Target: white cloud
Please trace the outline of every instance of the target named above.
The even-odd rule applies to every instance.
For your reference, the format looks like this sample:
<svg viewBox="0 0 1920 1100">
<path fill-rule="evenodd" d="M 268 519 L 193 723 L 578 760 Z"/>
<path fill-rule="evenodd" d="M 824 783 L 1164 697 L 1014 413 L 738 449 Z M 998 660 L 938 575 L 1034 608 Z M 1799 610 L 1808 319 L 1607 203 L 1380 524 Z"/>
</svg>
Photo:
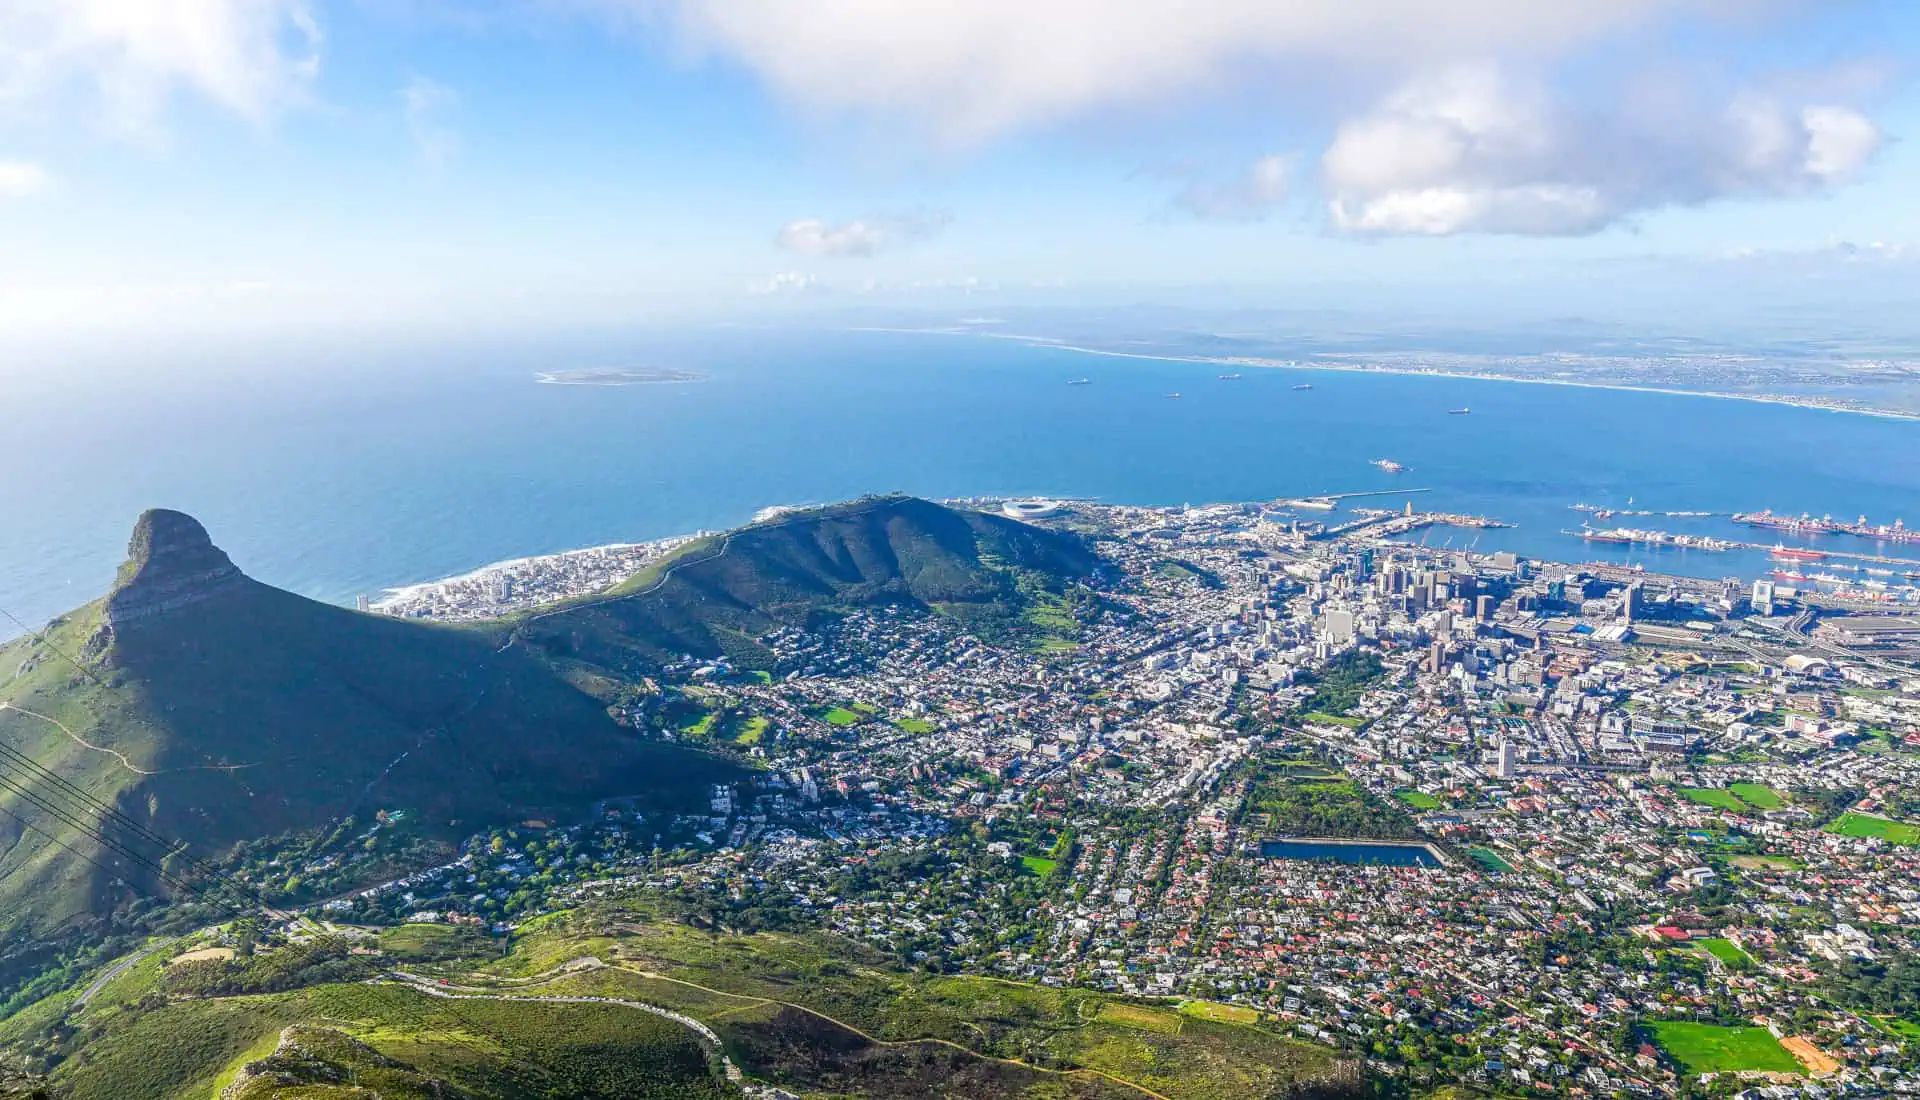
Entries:
<svg viewBox="0 0 1920 1100">
<path fill-rule="evenodd" d="M 1856 111 L 1828 106 L 1815 106 L 1802 109 L 1801 121 L 1807 136 L 1805 167 L 1810 174 L 1824 181 L 1843 182 L 1852 177 L 1878 149 L 1884 138 L 1874 124 Z"/>
<path fill-rule="evenodd" d="M 1678 12 L 1718 5 L 1712 0 L 1236 0 L 981 0 L 917 3 L 900 0 L 593 0 L 595 7 L 647 17 L 666 14 L 694 47 L 740 60 L 783 96 L 814 109 L 889 114 L 932 123 L 950 138 L 977 139 L 1012 129 L 1064 119 L 1116 104 L 1163 104 L 1169 96 L 1203 90 L 1257 66 L 1272 72 L 1305 64 L 1333 63 L 1354 70 L 1406 73 L 1441 60 L 1496 56 L 1549 57 Z"/>
<path fill-rule="evenodd" d="M 1920 260 L 1920 249 L 1909 243 L 1876 241 L 1863 244 L 1847 241 L 1838 241 L 1821 247 L 1805 249 L 1765 249 L 1743 248 L 1712 257 L 1707 262 L 1801 270 L 1824 268 L 1876 268 L 1894 265 L 1910 265 Z"/>
<path fill-rule="evenodd" d="M 799 219 L 784 226 L 776 237 L 781 248 L 803 255 L 835 257 L 868 257 L 888 248 L 926 238 L 941 232 L 952 219 L 945 212 L 920 212 L 865 219 L 857 219 L 835 224 L 816 218 Z"/>
<path fill-rule="evenodd" d="M 424 76 L 414 75 L 400 91 L 403 116 L 410 136 L 422 161 L 432 167 L 442 167 L 458 153 L 460 146 L 459 134 L 444 121 L 444 114 L 458 103 L 458 95 L 447 86 Z"/>
<path fill-rule="evenodd" d="M 788 271 L 775 274 L 765 279 L 749 284 L 748 291 L 755 294 L 769 294 L 798 293 L 822 289 L 822 284 L 810 273 L 795 271 Z"/>
<path fill-rule="evenodd" d="M 1594 232 L 1640 212 L 1731 198 L 1778 198 L 1811 193 L 1849 181 L 1882 142 L 1878 127 L 1858 112 L 1843 106 L 1786 103 L 1775 97 L 1750 93 L 1729 104 L 1663 101 L 1657 109 L 1619 108 L 1605 115 L 1576 112 L 1536 85 L 1516 82 L 1489 65 L 1457 69 L 1404 86 L 1372 111 L 1341 125 L 1320 163 L 1333 223 L 1341 229 L 1362 233 L 1435 235 L 1470 232 L 1564 236 Z"/>
<path fill-rule="evenodd" d="M 1191 183 L 1174 198 L 1175 205 L 1202 219 L 1248 221 L 1262 219 L 1286 198 L 1290 174 L 1287 159 L 1278 155 L 1267 155 L 1256 160 L 1236 179 L 1223 183 L 1202 181 Z"/>
<path fill-rule="evenodd" d="M 0 161 L 0 199 L 12 199 L 32 197 L 46 192 L 54 186 L 53 176 L 42 166 L 30 162 Z"/>
<path fill-rule="evenodd" d="M 305 0 L 6 0 L 0 19 L 0 106 L 38 110 L 75 93 L 95 100 L 113 126 L 136 131 L 153 127 L 176 92 L 189 92 L 255 122 L 304 97 L 318 71 L 321 34 Z"/>
</svg>

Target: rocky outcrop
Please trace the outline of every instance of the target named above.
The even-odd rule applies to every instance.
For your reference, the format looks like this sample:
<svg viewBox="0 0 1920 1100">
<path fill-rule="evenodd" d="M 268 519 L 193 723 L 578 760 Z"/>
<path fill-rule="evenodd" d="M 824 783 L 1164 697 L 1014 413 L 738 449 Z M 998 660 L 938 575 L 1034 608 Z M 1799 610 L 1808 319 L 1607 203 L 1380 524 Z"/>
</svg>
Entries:
<svg viewBox="0 0 1920 1100">
<path fill-rule="evenodd" d="M 475 1100 L 471 1094 L 439 1079 L 426 1076 L 410 1065 L 381 1054 L 372 1047 L 337 1030 L 309 1025 L 293 1025 L 282 1030 L 275 1052 L 265 1058 L 245 1064 L 239 1075 L 219 1093 L 219 1100 L 272 1100 L 276 1097 L 295 1094 L 317 1100 L 381 1100 L 382 1096 L 433 1097 L 442 1100 Z"/>
<path fill-rule="evenodd" d="M 106 602 L 105 626 L 115 629 L 212 598 L 238 585 L 245 577 L 224 552 L 214 545 L 204 527 L 195 518 L 175 510 L 151 509 L 139 516 L 129 543 L 128 557 Z"/>
</svg>

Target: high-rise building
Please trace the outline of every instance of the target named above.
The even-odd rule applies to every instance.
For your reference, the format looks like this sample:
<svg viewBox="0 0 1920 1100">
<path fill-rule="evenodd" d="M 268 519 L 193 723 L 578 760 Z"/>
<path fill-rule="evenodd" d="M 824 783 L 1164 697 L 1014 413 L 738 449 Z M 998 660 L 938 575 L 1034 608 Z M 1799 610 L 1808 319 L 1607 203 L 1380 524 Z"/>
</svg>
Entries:
<svg viewBox="0 0 1920 1100">
<path fill-rule="evenodd" d="M 1644 603 L 1643 586 L 1639 581 L 1633 581 L 1627 585 L 1623 596 L 1622 617 L 1628 622 L 1637 621 L 1642 615 Z"/>
<path fill-rule="evenodd" d="M 1502 739 L 1499 745 L 1498 750 L 1496 771 L 1499 778 L 1508 780 L 1514 776 L 1517 764 L 1517 748 L 1511 740 Z"/>
<path fill-rule="evenodd" d="M 1477 597 L 1475 611 L 1475 618 L 1481 621 L 1490 621 L 1493 615 L 1494 597 L 1485 593 Z"/>
<path fill-rule="evenodd" d="M 1427 670 L 1430 674 L 1439 675 L 1444 670 L 1447 652 L 1445 643 L 1437 641 L 1430 646 L 1427 662 Z"/>
<path fill-rule="evenodd" d="M 1324 617 L 1323 635 L 1328 644 L 1335 646 L 1345 645 L 1354 638 L 1355 624 L 1355 615 L 1350 609 L 1328 609 Z"/>
<path fill-rule="evenodd" d="M 1765 616 L 1773 615 L 1773 609 L 1775 589 L 1772 580 L 1760 579 L 1754 582 L 1751 597 L 1751 607 L 1755 613 Z"/>
</svg>

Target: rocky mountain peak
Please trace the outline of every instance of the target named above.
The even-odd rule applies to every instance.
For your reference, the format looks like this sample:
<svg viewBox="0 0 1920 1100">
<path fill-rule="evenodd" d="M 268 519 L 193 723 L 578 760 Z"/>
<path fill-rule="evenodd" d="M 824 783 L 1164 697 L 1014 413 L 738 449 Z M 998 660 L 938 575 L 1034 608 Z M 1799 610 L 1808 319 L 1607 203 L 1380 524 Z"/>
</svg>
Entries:
<svg viewBox="0 0 1920 1100">
<path fill-rule="evenodd" d="M 107 600 L 107 623 L 116 627 L 195 603 L 224 591 L 244 576 L 223 551 L 213 544 L 202 523 L 185 513 L 165 509 L 149 509 L 138 518 L 129 543 L 128 557 Z"/>
</svg>

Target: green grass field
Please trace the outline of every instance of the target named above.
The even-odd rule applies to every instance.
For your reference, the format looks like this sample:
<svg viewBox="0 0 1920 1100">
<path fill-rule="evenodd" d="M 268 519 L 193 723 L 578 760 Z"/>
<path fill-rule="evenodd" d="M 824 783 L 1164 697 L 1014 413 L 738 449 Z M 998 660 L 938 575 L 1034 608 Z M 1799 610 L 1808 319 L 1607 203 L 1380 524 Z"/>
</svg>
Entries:
<svg viewBox="0 0 1920 1100">
<path fill-rule="evenodd" d="M 1785 805 L 1787 800 L 1785 794 L 1761 784 L 1749 783 L 1733 783 L 1727 788 L 1738 798 L 1752 806 L 1763 811 L 1777 809 Z"/>
<path fill-rule="evenodd" d="M 378 935 L 380 950 L 400 960 L 409 962 L 428 961 L 483 954 L 495 949 L 494 942 L 485 933 L 471 927 L 426 923 L 412 923 L 381 929 Z"/>
<path fill-rule="evenodd" d="M 855 712 L 839 706 L 834 706 L 825 710 L 820 716 L 827 724 L 837 727 L 848 727 L 861 720 L 861 716 Z"/>
<path fill-rule="evenodd" d="M 1485 870 L 1497 873 L 1513 873 L 1515 869 L 1497 853 L 1485 847 L 1476 846 L 1468 849 L 1469 856 Z"/>
<path fill-rule="evenodd" d="M 1415 790 L 1404 790 L 1395 792 L 1395 796 L 1407 805 L 1418 810 L 1431 810 L 1439 807 L 1443 804 L 1439 799 L 1429 794 Z"/>
<path fill-rule="evenodd" d="M 1307 724 L 1325 724 L 1336 725 L 1348 728 L 1357 728 L 1364 724 L 1364 720 L 1356 717 L 1329 714 L 1321 711 L 1312 711 L 1302 716 L 1302 721 Z"/>
<path fill-rule="evenodd" d="M 1022 857 L 1021 862 L 1028 871 L 1036 875 L 1043 876 L 1052 873 L 1058 864 L 1055 860 L 1039 856 L 1027 855 Z"/>
<path fill-rule="evenodd" d="M 1699 804 L 1741 813 L 1747 809 L 1747 805 L 1727 790 L 1708 788 L 1683 788 L 1679 791 L 1685 798 Z"/>
<path fill-rule="evenodd" d="M 1878 1016 L 1869 1018 L 1874 1024 L 1890 1034 L 1910 1042 L 1920 1040 L 1920 1021 L 1911 1020 L 1893 1016 Z"/>
<path fill-rule="evenodd" d="M 1826 831 L 1842 835 L 1863 838 L 1880 838 L 1899 845 L 1920 845 L 1920 827 L 1907 823 L 1870 815 L 1849 811 L 1828 825 Z"/>
<path fill-rule="evenodd" d="M 1789 857 L 1762 855 L 1741 855 L 1732 857 L 1731 861 L 1733 865 L 1744 870 L 1776 871 L 1785 870 L 1798 870 L 1802 866 L 1799 862 Z"/>
<path fill-rule="evenodd" d="M 1739 968 L 1751 967 L 1753 961 L 1741 948 L 1728 939 L 1718 937 L 1697 941 L 1698 945 L 1714 957 L 1730 967 Z"/>
<path fill-rule="evenodd" d="M 1191 1000 L 1183 1002 L 1178 1010 L 1185 1015 L 1217 1022 L 1244 1025 L 1252 1025 L 1259 1022 L 1260 1014 L 1257 1010 L 1249 1007 L 1211 1001 Z"/>
<path fill-rule="evenodd" d="M 1764 1028 L 1754 1026 L 1728 1027 L 1684 1021 L 1654 1021 L 1647 1024 L 1657 1045 L 1668 1053 L 1690 1074 L 1753 1070 L 1773 1072 L 1801 1072 L 1801 1064 Z"/>
<path fill-rule="evenodd" d="M 933 721 L 924 718 L 914 717 L 904 717 L 895 720 L 893 724 L 902 731 L 911 734 L 920 735 L 933 732 L 937 727 Z"/>
<path fill-rule="evenodd" d="M 1175 1013 L 1116 1002 L 1109 1002 L 1102 1005 L 1097 1018 L 1099 1021 L 1137 1030 L 1169 1035 L 1178 1034 L 1181 1029 L 1181 1017 Z"/>
<path fill-rule="evenodd" d="M 734 738 L 734 743 L 745 746 L 751 746 L 759 743 L 770 725 L 770 720 L 761 716 L 754 716 L 746 719 L 741 725 Z"/>
</svg>

